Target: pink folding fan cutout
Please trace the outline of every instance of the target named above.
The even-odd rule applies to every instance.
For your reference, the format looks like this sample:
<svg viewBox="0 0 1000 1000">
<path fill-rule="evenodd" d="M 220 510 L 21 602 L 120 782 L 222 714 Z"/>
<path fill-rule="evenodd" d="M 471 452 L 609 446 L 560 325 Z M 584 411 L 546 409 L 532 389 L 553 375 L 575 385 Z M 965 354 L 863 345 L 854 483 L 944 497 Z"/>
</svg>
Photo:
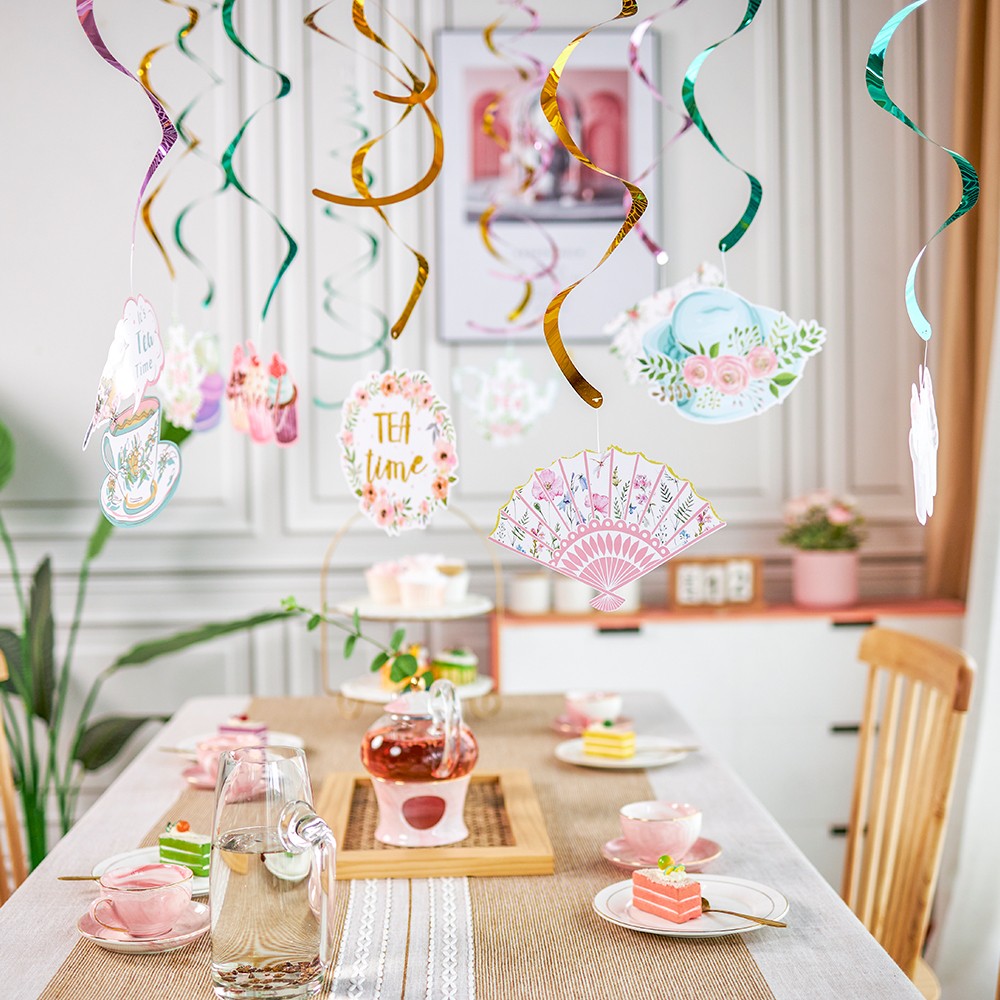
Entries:
<svg viewBox="0 0 1000 1000">
<path fill-rule="evenodd" d="M 500 509 L 491 540 L 561 574 L 594 587 L 599 592 L 590 604 L 600 611 L 614 611 L 625 603 L 617 589 L 643 576 L 725 524 L 708 501 L 695 492 L 690 482 L 678 477 L 668 466 L 652 461 L 642 454 L 612 446 L 602 453 L 586 450 L 535 471 L 527 482 L 513 490 L 509 501 Z"/>
</svg>

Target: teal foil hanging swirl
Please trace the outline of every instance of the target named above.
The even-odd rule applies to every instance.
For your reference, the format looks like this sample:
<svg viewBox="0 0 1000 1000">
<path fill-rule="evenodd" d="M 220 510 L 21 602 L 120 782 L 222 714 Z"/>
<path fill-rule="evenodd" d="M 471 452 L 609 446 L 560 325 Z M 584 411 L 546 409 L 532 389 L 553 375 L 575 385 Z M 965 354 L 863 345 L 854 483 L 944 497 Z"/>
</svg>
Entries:
<svg viewBox="0 0 1000 1000">
<path fill-rule="evenodd" d="M 386 371 L 390 366 L 391 356 L 389 346 L 390 325 L 388 315 L 375 305 L 345 292 L 344 288 L 375 268 L 380 250 L 379 240 L 371 230 L 349 221 L 330 204 L 323 208 L 323 216 L 352 230 L 362 238 L 364 250 L 343 270 L 327 276 L 322 282 L 325 295 L 322 308 L 325 315 L 346 333 L 355 332 L 355 326 L 337 311 L 337 302 L 354 303 L 374 319 L 376 336 L 367 346 L 352 352 L 335 352 L 316 346 L 312 347 L 312 355 L 333 362 L 347 362 L 360 360 L 372 354 L 381 354 L 380 371 Z M 365 108 L 358 98 L 357 88 L 346 86 L 345 93 L 348 115 L 343 121 L 357 133 L 349 144 L 343 144 L 331 150 L 330 155 L 336 159 L 342 158 L 345 148 L 353 152 L 357 143 L 365 142 L 372 133 L 358 118 Z M 314 396 L 313 404 L 322 409 L 337 410 L 343 406 L 343 400 L 331 401 Z M 365 182 L 370 188 L 375 178 L 366 167 Z"/>
<path fill-rule="evenodd" d="M 884 77 L 884 64 L 888 47 L 896 30 L 911 13 L 925 4 L 928 0 L 916 0 L 892 16 L 877 34 L 869 52 L 866 70 L 866 84 L 869 95 L 874 103 L 897 119 L 919 136 L 937 146 L 949 155 L 959 168 L 962 182 L 962 195 L 958 206 L 938 228 L 913 260 L 906 279 L 904 294 L 908 317 L 915 331 L 926 342 L 932 337 L 932 328 L 919 306 L 915 287 L 916 275 L 919 264 L 930 243 L 949 226 L 972 209 L 978 200 L 980 191 L 978 174 L 970 162 L 960 154 L 930 139 L 894 102 L 887 93 Z"/>
<path fill-rule="evenodd" d="M 705 123 L 695 99 L 695 86 L 698 74 L 707 57 L 718 47 L 750 26 L 764 0 L 748 0 L 746 11 L 740 24 L 732 34 L 708 47 L 696 56 L 687 69 L 682 86 L 682 99 L 685 107 L 694 124 L 710 144 L 724 160 L 744 173 L 750 184 L 750 193 L 747 205 L 737 223 L 719 242 L 719 249 L 723 254 L 734 247 L 749 228 L 757 213 L 762 199 L 762 185 L 754 175 L 731 160 L 720 148 Z"/>
<path fill-rule="evenodd" d="M 275 213 L 247 191 L 234 171 L 233 159 L 248 126 L 263 108 L 282 99 L 290 93 L 291 81 L 285 74 L 261 60 L 248 49 L 235 30 L 233 16 L 236 0 L 224 0 L 222 7 L 222 23 L 227 36 L 240 52 L 258 66 L 274 73 L 279 79 L 279 89 L 275 97 L 256 108 L 242 124 L 224 152 L 221 163 L 225 176 L 224 190 L 230 187 L 234 188 L 245 198 L 262 209 L 274 222 L 285 239 L 288 248 L 266 297 L 261 313 L 261 323 L 265 321 L 271 303 L 283 277 L 297 253 L 297 243 Z"/>
<path fill-rule="evenodd" d="M 193 26 L 184 25 L 176 35 L 176 46 L 188 60 L 209 76 L 209 83 L 204 89 L 195 95 L 179 114 L 175 122 L 179 136 L 193 155 L 215 167 L 223 176 L 223 184 L 208 194 L 198 197 L 183 207 L 175 218 L 173 226 L 173 239 L 180 252 L 202 275 L 206 284 L 206 290 L 200 304 L 207 309 L 214 299 L 215 284 L 208 266 L 198 257 L 187 243 L 183 228 L 191 212 L 199 206 L 213 199 L 225 189 L 224 171 L 219 163 L 205 151 L 203 146 L 188 124 L 188 118 L 198 103 L 223 81 L 213 68 L 189 48 L 189 36 L 193 31 Z M 215 12 L 220 5 L 214 2 L 209 5 L 209 10 Z"/>
</svg>

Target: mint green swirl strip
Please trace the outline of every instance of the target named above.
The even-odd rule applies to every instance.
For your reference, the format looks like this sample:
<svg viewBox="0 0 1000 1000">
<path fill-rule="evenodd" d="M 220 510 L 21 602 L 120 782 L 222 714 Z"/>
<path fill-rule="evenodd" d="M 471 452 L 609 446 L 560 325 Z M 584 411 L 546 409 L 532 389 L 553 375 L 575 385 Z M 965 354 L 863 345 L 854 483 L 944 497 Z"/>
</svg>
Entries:
<svg viewBox="0 0 1000 1000">
<path fill-rule="evenodd" d="M 759 208 L 762 197 L 762 185 L 756 177 L 729 158 L 720 148 L 706 125 L 695 100 L 695 83 L 702 64 L 717 47 L 732 38 L 750 25 L 764 0 L 748 0 L 746 12 L 740 24 L 732 34 L 708 47 L 696 56 L 687 69 L 682 86 L 682 100 L 687 111 L 695 125 L 715 150 L 728 163 L 744 173 L 750 184 L 750 195 L 746 208 L 736 225 L 719 242 L 719 249 L 724 253 L 735 246 L 750 226 Z"/>
<path fill-rule="evenodd" d="M 332 322 L 346 331 L 353 332 L 354 328 L 349 319 L 338 312 L 337 301 L 354 302 L 374 319 L 375 335 L 371 342 L 361 349 L 350 352 L 334 352 L 315 346 L 311 349 L 313 355 L 328 361 L 339 362 L 355 361 L 376 353 L 381 354 L 380 371 L 386 371 L 390 366 L 390 351 L 388 346 L 390 329 L 388 316 L 375 305 L 350 296 L 342 290 L 376 267 L 380 247 L 379 240 L 373 232 L 348 220 L 336 211 L 332 205 L 326 205 L 322 213 L 325 217 L 352 230 L 364 240 L 364 249 L 344 270 L 323 280 L 324 291 L 323 312 Z M 336 146 L 329 154 L 335 159 L 343 159 L 345 150 L 353 151 L 357 143 L 366 141 L 372 133 L 359 118 L 365 109 L 354 87 L 348 85 L 345 89 L 345 102 L 348 107 L 348 117 L 341 120 L 357 133 L 352 141 Z M 313 402 L 320 409 L 337 410 L 343 406 L 343 400 L 329 401 L 314 395 Z M 365 184 L 370 187 L 374 179 L 370 171 L 365 167 Z"/>
<path fill-rule="evenodd" d="M 182 26 L 176 36 L 176 45 L 186 58 L 208 75 L 210 82 L 204 89 L 195 95 L 178 116 L 175 123 L 179 136 L 192 154 L 210 164 L 222 173 L 222 168 L 204 149 L 200 140 L 188 127 L 187 120 L 196 105 L 209 93 L 223 82 L 213 68 L 188 47 L 188 38 L 197 22 L 195 18 L 195 23 Z M 206 283 L 206 292 L 200 304 L 206 308 L 213 302 L 215 287 L 213 277 L 208 267 L 185 242 L 183 225 L 191 211 L 199 205 L 208 202 L 224 190 L 224 183 L 207 195 L 198 197 L 181 209 L 174 221 L 173 228 L 174 241 L 182 255 L 202 274 Z M 218 9 L 219 3 L 213 2 L 208 5 L 212 12 Z"/>
<path fill-rule="evenodd" d="M 919 252 L 911 265 L 906 279 L 904 296 L 907 312 L 912 326 L 919 336 L 927 342 L 932 336 L 932 328 L 919 306 L 916 295 L 915 282 L 918 266 L 930 243 L 950 225 L 973 208 L 978 200 L 980 191 L 978 174 L 970 162 L 958 153 L 929 138 L 892 100 L 886 91 L 884 77 L 884 62 L 888 46 L 897 28 L 915 10 L 928 1 L 917 0 L 892 16 L 877 34 L 870 49 L 866 70 L 866 84 L 869 95 L 874 103 L 900 121 L 919 136 L 937 146 L 949 155 L 957 165 L 962 178 L 962 195 L 958 206 L 939 227 Z"/>
<path fill-rule="evenodd" d="M 297 243 L 281 222 L 277 215 L 247 191 L 238 178 L 233 168 L 233 158 L 247 128 L 256 116 L 264 107 L 285 97 L 291 91 L 291 81 L 285 74 L 256 57 L 245 45 L 236 33 L 233 21 L 233 11 L 237 0 L 224 0 L 222 8 L 222 21 L 227 37 L 242 53 L 257 65 L 274 73 L 279 78 L 280 86 L 276 96 L 253 111 L 243 123 L 223 154 L 221 164 L 226 178 L 223 190 L 233 187 L 248 200 L 262 208 L 273 220 L 288 243 L 288 249 L 269 291 L 261 313 L 261 321 L 265 321 L 272 300 L 284 275 L 297 253 Z"/>
</svg>

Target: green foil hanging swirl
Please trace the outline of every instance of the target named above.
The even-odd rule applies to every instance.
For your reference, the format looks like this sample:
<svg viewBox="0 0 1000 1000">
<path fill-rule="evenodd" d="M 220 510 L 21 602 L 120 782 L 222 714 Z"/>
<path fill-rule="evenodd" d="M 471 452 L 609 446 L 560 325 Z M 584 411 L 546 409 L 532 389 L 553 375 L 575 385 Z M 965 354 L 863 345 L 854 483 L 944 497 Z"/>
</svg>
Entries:
<svg viewBox="0 0 1000 1000">
<path fill-rule="evenodd" d="M 685 107 L 694 124 L 710 144 L 724 160 L 744 173 L 750 183 L 750 193 L 746 207 L 736 225 L 720 240 L 718 245 L 721 252 L 725 253 L 736 245 L 749 228 L 759 209 L 762 197 L 762 185 L 754 175 L 731 160 L 720 148 L 706 124 L 695 99 L 695 86 L 698 74 L 707 57 L 718 47 L 750 26 L 764 0 L 748 0 L 746 10 L 738 28 L 728 36 L 709 46 L 695 57 L 687 69 L 682 85 L 682 99 Z"/>
<path fill-rule="evenodd" d="M 287 250 L 268 292 L 261 313 L 261 323 L 266 320 L 270 305 L 283 277 L 297 253 L 297 243 L 275 213 L 247 191 L 233 169 L 233 159 L 248 126 L 263 108 L 287 96 L 291 89 L 291 80 L 276 68 L 262 61 L 248 49 L 235 30 L 233 16 L 236 0 L 224 0 L 222 7 L 222 23 L 227 36 L 240 52 L 258 66 L 274 73 L 279 79 L 279 89 L 275 97 L 254 110 L 242 124 L 224 152 L 221 163 L 225 176 L 224 190 L 230 187 L 234 188 L 246 199 L 259 207 L 273 220 L 287 242 Z"/>
<path fill-rule="evenodd" d="M 877 34 L 870 49 L 866 69 L 866 84 L 869 95 L 874 103 L 897 119 L 919 136 L 937 146 L 949 155 L 958 166 L 962 182 L 962 192 L 959 205 L 937 229 L 913 260 L 906 278 L 904 293 L 906 308 L 912 327 L 924 341 L 929 341 L 932 335 L 931 325 L 921 310 L 917 300 L 915 284 L 918 266 L 930 243 L 949 226 L 972 209 L 978 200 L 980 191 L 978 174 L 970 162 L 960 154 L 930 139 L 900 108 L 889 96 L 885 86 L 884 65 L 888 47 L 896 30 L 911 13 L 925 4 L 928 0 L 916 0 L 892 16 Z"/>
</svg>

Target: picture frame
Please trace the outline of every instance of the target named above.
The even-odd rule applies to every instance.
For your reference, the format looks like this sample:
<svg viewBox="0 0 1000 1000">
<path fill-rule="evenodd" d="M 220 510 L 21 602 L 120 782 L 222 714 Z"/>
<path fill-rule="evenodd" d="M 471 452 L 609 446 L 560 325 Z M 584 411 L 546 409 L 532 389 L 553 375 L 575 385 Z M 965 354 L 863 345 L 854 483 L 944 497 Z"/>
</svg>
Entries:
<svg viewBox="0 0 1000 1000">
<path fill-rule="evenodd" d="M 668 605 L 671 610 L 711 607 L 734 607 L 755 608 L 763 606 L 762 573 L 762 560 L 761 556 L 740 555 L 671 560 L 667 564 L 669 574 Z"/>
<path fill-rule="evenodd" d="M 434 36 L 439 75 L 453 84 L 441 90 L 438 107 L 447 153 L 436 185 L 438 337 L 446 342 L 542 341 L 544 308 L 556 293 L 594 269 L 626 216 L 623 184 L 577 163 L 558 140 L 539 107 L 540 84 L 522 83 L 510 61 L 492 55 L 478 30 L 443 30 Z M 593 34 L 574 53 L 561 79 L 559 96 L 570 133 L 597 165 L 629 179 L 642 173 L 656 159 L 658 148 L 658 105 L 627 64 L 628 31 L 610 30 Z M 608 303 L 634 303 L 657 288 L 657 263 L 638 239 L 626 239 L 609 259 L 566 299 L 560 326 L 565 341 L 601 342 L 608 339 L 602 328 L 618 309 Z M 550 67 L 573 34 L 568 30 L 540 29 L 522 37 L 516 32 L 494 31 L 493 42 L 501 52 L 514 37 L 509 54 L 523 64 L 522 53 Z M 494 200 L 498 207 L 490 223 L 490 238 L 503 260 L 491 256 L 481 236 L 480 216 Z M 526 195 L 519 195 L 523 164 L 535 155 L 539 179 Z M 648 72 L 658 74 L 658 36 L 650 31 L 643 59 Z M 482 129 L 483 111 L 496 99 L 493 130 L 508 144 L 507 152 Z M 546 272 L 532 281 L 531 297 L 515 320 L 508 319 L 527 290 L 521 275 Z M 658 169 L 642 181 L 644 189 L 657 190 Z M 655 206 L 647 210 L 647 223 L 655 230 Z"/>
</svg>

